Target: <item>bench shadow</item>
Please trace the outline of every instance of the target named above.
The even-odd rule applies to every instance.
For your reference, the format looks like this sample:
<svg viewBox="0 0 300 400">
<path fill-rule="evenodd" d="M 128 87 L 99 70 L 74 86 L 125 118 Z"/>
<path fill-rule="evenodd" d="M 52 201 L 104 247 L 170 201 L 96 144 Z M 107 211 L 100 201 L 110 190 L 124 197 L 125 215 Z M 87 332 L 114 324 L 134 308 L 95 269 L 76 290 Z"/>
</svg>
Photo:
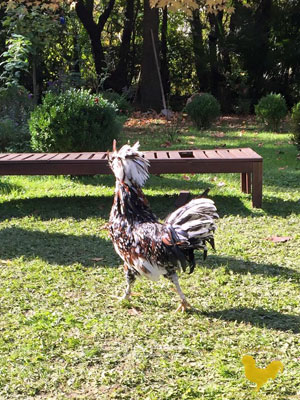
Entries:
<svg viewBox="0 0 300 400">
<path fill-rule="evenodd" d="M 292 214 L 299 215 L 300 213 L 300 197 L 298 200 L 294 201 L 288 200 L 284 200 L 276 197 L 272 197 L 268 196 L 269 197 L 263 197 L 263 203 L 262 208 L 268 215 L 273 216 L 279 216 L 286 217 Z"/>
<path fill-rule="evenodd" d="M 13 218 L 22 218 L 28 216 L 33 216 L 42 220 L 46 220 L 58 218 L 66 218 L 71 217 L 78 221 L 90 217 L 96 217 L 108 219 L 113 200 L 113 196 L 73 196 L 71 197 L 42 197 L 27 199 L 15 199 L 3 202 L 0 211 L 0 221 Z M 225 214 L 238 215 L 252 215 L 251 210 L 247 209 L 239 197 L 231 196 L 214 196 L 213 198 L 219 211 L 220 216 Z M 162 219 L 166 218 L 168 214 L 174 211 L 177 207 L 175 203 L 179 195 L 164 195 L 162 196 L 147 196 L 151 207 L 158 217 Z"/>
<path fill-rule="evenodd" d="M 295 334 L 300 333 L 300 316 L 298 315 L 286 314 L 272 310 L 267 310 L 263 308 L 235 307 L 218 311 L 194 311 L 209 318 L 213 318 L 226 321 L 242 323 L 249 323 L 254 326 L 285 332 L 289 331 Z"/>
<path fill-rule="evenodd" d="M 296 270 L 274 264 L 258 263 L 250 261 L 245 261 L 242 259 L 238 259 L 230 257 L 218 256 L 211 253 L 205 262 L 205 266 L 210 269 L 215 269 L 225 265 L 226 269 L 230 270 L 237 274 L 247 275 L 248 273 L 256 275 L 261 275 L 271 277 L 277 276 L 281 276 L 287 279 L 292 279 L 298 281 L 300 284 L 300 272 L 296 271 Z"/>
<path fill-rule="evenodd" d="M 51 264 L 68 265 L 79 263 L 86 267 L 93 267 L 100 265 L 107 267 L 116 267 L 122 262 L 113 250 L 113 246 L 110 240 L 106 240 L 95 235 L 85 235 L 79 236 L 38 231 L 32 231 L 14 227 L 0 230 L 0 259 L 12 259 L 22 257 L 29 259 L 39 258 Z"/>
</svg>

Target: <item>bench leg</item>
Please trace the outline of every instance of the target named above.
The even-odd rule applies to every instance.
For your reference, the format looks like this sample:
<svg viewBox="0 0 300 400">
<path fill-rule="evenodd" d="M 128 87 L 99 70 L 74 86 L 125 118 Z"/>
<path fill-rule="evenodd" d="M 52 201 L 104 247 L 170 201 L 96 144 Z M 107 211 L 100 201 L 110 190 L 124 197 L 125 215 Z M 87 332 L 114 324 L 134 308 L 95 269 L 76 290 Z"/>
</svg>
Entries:
<svg viewBox="0 0 300 400">
<path fill-rule="evenodd" d="M 253 207 L 257 208 L 261 208 L 262 206 L 262 188 L 263 176 L 262 162 L 254 162 L 253 165 L 253 174 L 252 195 L 252 203 Z"/>
<path fill-rule="evenodd" d="M 242 173 L 240 174 L 241 178 L 241 188 L 242 192 L 249 194 L 251 193 L 251 173 Z"/>
</svg>

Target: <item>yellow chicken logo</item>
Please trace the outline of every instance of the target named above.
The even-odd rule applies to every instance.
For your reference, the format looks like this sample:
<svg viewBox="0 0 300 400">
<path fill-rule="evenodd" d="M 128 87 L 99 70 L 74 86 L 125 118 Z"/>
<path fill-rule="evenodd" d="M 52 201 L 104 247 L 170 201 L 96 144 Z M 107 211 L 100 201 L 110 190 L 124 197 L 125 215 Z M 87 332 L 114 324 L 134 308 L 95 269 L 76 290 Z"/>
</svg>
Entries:
<svg viewBox="0 0 300 400">
<path fill-rule="evenodd" d="M 257 384 L 256 391 L 258 391 L 270 378 L 275 379 L 277 375 L 279 370 L 283 371 L 283 365 L 281 361 L 272 361 L 266 368 L 262 369 L 256 367 L 255 362 L 252 356 L 248 355 L 244 355 L 242 358 L 242 362 L 245 368 L 245 375 L 248 380 Z"/>
</svg>

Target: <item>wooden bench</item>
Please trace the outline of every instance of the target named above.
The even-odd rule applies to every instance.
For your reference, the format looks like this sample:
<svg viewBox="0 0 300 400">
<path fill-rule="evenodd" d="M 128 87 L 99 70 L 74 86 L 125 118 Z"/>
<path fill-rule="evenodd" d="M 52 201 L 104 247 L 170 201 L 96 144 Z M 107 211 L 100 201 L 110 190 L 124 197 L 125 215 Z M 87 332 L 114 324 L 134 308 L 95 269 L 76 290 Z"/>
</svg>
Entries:
<svg viewBox="0 0 300 400">
<path fill-rule="evenodd" d="M 195 150 L 183 150 L 146 151 L 145 156 L 150 162 L 150 173 L 154 174 L 175 173 L 241 173 L 241 188 L 244 193 L 252 193 L 252 201 L 253 207 L 262 207 L 262 157 L 260 156 L 250 148 L 237 148 L 235 149 Z M 80 153 L 21 153 L 17 154 L 9 153 L 0 153 L 0 175 L 86 175 L 107 174 L 111 173 L 107 160 L 107 154 L 103 152 L 84 152 Z"/>
</svg>

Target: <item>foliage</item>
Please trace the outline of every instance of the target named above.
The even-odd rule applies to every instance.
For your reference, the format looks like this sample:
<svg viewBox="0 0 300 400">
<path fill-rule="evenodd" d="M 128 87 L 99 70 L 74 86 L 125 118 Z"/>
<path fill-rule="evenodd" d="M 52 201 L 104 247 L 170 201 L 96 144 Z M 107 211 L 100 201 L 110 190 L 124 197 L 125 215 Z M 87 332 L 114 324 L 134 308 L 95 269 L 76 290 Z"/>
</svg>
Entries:
<svg viewBox="0 0 300 400">
<path fill-rule="evenodd" d="M 0 152 L 19 152 L 30 151 L 30 139 L 29 130 L 27 125 L 16 125 L 15 121 L 14 121 L 9 118 L 0 118 Z"/>
<path fill-rule="evenodd" d="M 27 92 L 25 88 L 18 86 L 10 86 L 5 88 L 0 88 L 0 147 L 1 151 L 13 150 L 14 151 L 24 151 L 29 150 L 29 144 L 30 138 L 28 124 L 28 120 L 30 113 L 33 109 L 34 106 L 32 96 Z"/>
<path fill-rule="evenodd" d="M 192 120 L 198 129 L 207 128 L 211 125 L 214 120 L 220 115 L 220 105 L 214 96 L 208 93 L 202 93 L 195 96 L 193 100 L 186 105 L 185 110 Z"/>
<path fill-rule="evenodd" d="M 125 95 L 121 95 L 115 92 L 110 91 L 106 91 L 101 93 L 102 97 L 107 100 L 111 103 L 113 103 L 117 106 L 117 110 L 121 115 L 125 115 L 128 116 L 132 113 L 133 109 L 132 105 L 129 102 L 126 98 Z"/>
<path fill-rule="evenodd" d="M 29 117 L 30 112 L 34 109 L 34 104 L 32 99 L 32 95 L 23 87 L 17 86 L 12 86 L 5 88 L 0 88 L 0 118 L 8 118 L 14 121 L 18 125 L 22 125 L 26 123 Z"/>
<path fill-rule="evenodd" d="M 1 152 L 5 152 L 7 147 L 11 144 L 12 140 L 13 137 L 14 139 L 15 133 L 15 128 L 14 124 L 12 120 L 8 118 L 4 118 L 6 119 L 0 119 L 0 150 Z"/>
<path fill-rule="evenodd" d="M 181 11 L 190 16 L 192 15 L 192 11 L 199 8 L 199 2 L 195 0 L 150 0 L 151 7 L 163 7 L 161 8 L 167 7 L 171 11 Z M 217 13 L 225 10 L 227 13 L 231 13 L 234 11 L 234 7 L 232 5 L 232 1 L 220 0 L 204 0 L 201 4 L 201 8 L 208 13 L 218 14 Z"/>
<path fill-rule="evenodd" d="M 32 146 L 34 150 L 43 151 L 104 151 L 111 147 L 112 140 L 118 137 L 121 129 L 121 124 L 116 115 L 116 107 L 100 96 L 95 97 L 86 90 L 81 90 L 71 89 L 57 95 L 51 92 L 46 94 L 41 105 L 36 108 L 31 115 L 29 125 L 32 136 Z"/>
<path fill-rule="evenodd" d="M 300 102 L 299 102 L 293 106 L 291 116 L 292 121 L 293 125 L 293 141 L 298 149 L 299 151 L 300 149 Z"/>
<path fill-rule="evenodd" d="M 268 95 L 261 98 L 259 102 L 255 107 L 255 112 L 257 116 L 262 122 L 266 124 L 269 129 L 272 130 L 278 131 L 281 122 L 287 114 L 287 106 L 284 97 L 280 94 L 276 94 L 272 93 Z"/>
<path fill-rule="evenodd" d="M 3 67 L 4 71 L 1 75 L 0 78 L 7 86 L 20 84 L 20 77 L 23 72 L 28 72 L 29 61 L 28 57 L 30 53 L 31 47 L 31 42 L 22 35 L 14 34 L 7 40 L 7 50 L 1 55 L 4 60 L 0 64 Z"/>
</svg>

